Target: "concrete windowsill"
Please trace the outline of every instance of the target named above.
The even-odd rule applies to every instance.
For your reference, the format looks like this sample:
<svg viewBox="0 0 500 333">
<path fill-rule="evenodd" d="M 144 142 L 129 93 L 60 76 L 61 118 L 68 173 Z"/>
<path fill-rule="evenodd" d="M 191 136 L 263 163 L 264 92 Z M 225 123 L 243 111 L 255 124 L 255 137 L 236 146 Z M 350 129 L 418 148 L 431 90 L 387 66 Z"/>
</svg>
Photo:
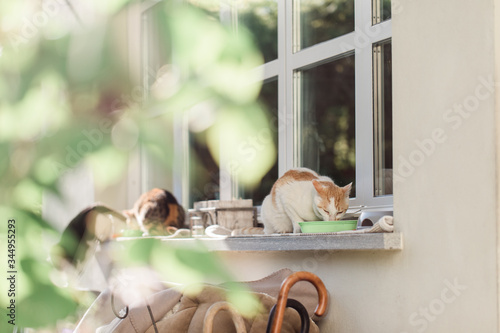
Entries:
<svg viewBox="0 0 500 333">
<path fill-rule="evenodd" d="M 400 250 L 403 248 L 402 233 L 367 233 L 363 234 L 297 234 L 248 236 L 221 238 L 171 238 L 155 237 L 174 246 L 188 246 L 194 242 L 201 242 L 209 251 L 220 252 L 228 251 L 239 252 L 293 251 L 330 250 L 343 251 L 384 250 L 389 251 Z M 125 237 L 119 240 L 126 240 Z"/>
</svg>

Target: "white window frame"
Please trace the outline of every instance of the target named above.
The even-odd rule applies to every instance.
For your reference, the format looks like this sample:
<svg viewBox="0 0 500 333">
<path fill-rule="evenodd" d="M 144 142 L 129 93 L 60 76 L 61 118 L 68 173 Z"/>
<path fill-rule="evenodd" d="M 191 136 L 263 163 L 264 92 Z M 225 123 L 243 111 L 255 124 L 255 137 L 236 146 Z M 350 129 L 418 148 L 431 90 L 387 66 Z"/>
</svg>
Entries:
<svg viewBox="0 0 500 333">
<path fill-rule="evenodd" d="M 372 76 L 373 70 L 372 49 L 374 44 L 390 39 L 392 35 L 392 24 L 390 19 L 372 26 L 372 0 L 355 0 L 355 31 L 322 43 L 311 46 L 295 53 L 298 34 L 293 32 L 293 11 L 298 9 L 292 7 L 294 1 L 284 0 L 278 0 L 278 58 L 261 66 L 258 70 L 263 73 L 262 81 L 278 76 L 278 101 L 279 139 L 278 150 L 279 176 L 291 168 L 300 166 L 300 118 L 297 105 L 299 100 L 294 78 L 296 71 L 309 65 L 355 53 L 355 67 L 356 147 L 356 197 L 350 200 L 350 208 L 368 207 L 372 208 L 393 206 L 393 195 L 379 196 L 374 196 L 373 108 L 373 89 Z"/>
<path fill-rule="evenodd" d="M 279 175 L 285 173 L 288 169 L 299 166 L 300 146 L 300 124 L 297 103 L 298 97 L 295 93 L 297 81 L 294 77 L 297 70 L 309 66 L 345 56 L 355 54 L 355 77 L 356 177 L 353 181 L 356 185 L 356 197 L 350 200 L 351 209 L 389 207 L 393 205 L 393 195 L 374 196 L 374 155 L 373 82 L 373 60 L 372 55 L 373 45 L 392 38 L 392 26 L 391 19 L 372 25 L 372 0 L 354 0 L 355 16 L 355 31 L 295 52 L 296 44 L 294 40 L 293 23 L 294 0 L 277 0 L 278 8 L 278 58 L 255 69 L 262 74 L 262 81 L 278 77 L 278 155 Z M 173 191 L 186 207 L 189 200 L 189 148 L 186 115 L 178 118 L 174 125 L 177 162 L 174 166 Z M 237 181 L 227 175 L 228 171 L 223 168 L 224 163 L 220 163 L 221 178 L 227 181 L 220 186 L 220 200 L 230 200 L 238 196 Z M 236 4 L 238 0 L 224 1 L 224 11 L 231 10 L 230 14 L 221 12 L 221 17 L 235 19 L 237 6 L 227 6 L 232 3 Z M 142 174 L 142 180 L 147 182 L 148 175 Z M 232 20 L 232 27 L 237 30 L 237 24 Z M 147 165 L 148 161 L 144 158 L 141 162 Z M 141 169 L 147 173 L 147 167 Z"/>
</svg>

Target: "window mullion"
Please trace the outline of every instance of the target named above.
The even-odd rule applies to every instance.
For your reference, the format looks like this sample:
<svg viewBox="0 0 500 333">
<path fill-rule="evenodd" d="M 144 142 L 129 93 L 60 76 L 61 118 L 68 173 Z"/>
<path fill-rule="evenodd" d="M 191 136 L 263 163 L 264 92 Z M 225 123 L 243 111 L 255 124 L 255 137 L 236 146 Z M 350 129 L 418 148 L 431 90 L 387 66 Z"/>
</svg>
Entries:
<svg viewBox="0 0 500 333">
<path fill-rule="evenodd" d="M 357 32 L 361 31 L 367 27 L 371 26 L 372 19 L 371 0 L 355 0 L 355 31 Z"/>
<path fill-rule="evenodd" d="M 354 40 L 355 54 L 355 78 L 356 132 L 355 136 L 356 144 L 356 178 L 354 182 L 356 186 L 356 198 L 352 200 L 351 205 L 355 206 L 362 205 L 366 205 L 373 195 L 373 133 L 372 96 L 372 52 L 371 41 L 367 34 L 367 31 L 371 25 L 371 0 L 355 0 L 355 36 Z"/>
<path fill-rule="evenodd" d="M 280 165 L 280 175 L 290 168 L 297 166 L 298 161 L 296 155 L 298 147 L 295 141 L 298 137 L 296 131 L 297 127 L 295 111 L 296 113 L 296 107 L 294 104 L 294 93 L 293 95 L 294 83 L 293 75 L 294 69 L 292 66 L 293 46 L 293 1 L 282 0 L 280 1 L 282 12 L 283 14 L 281 24 L 284 24 L 284 45 L 279 49 L 284 52 L 282 53 L 283 67 L 284 70 L 282 78 L 284 82 L 284 100 L 285 102 L 283 114 L 285 118 L 284 124 L 286 129 L 285 134 L 286 150 L 285 165 Z"/>
<path fill-rule="evenodd" d="M 176 113 L 174 116 L 174 151 L 175 161 L 179 162 L 173 164 L 174 167 L 173 188 L 175 196 L 180 199 L 184 207 L 189 207 L 190 199 L 189 201 L 190 191 L 189 192 L 190 184 L 190 161 L 189 154 L 191 147 L 189 147 L 189 140 L 188 117 L 186 113 Z"/>
<path fill-rule="evenodd" d="M 351 52 L 354 48 L 355 43 L 355 33 L 353 32 L 336 38 L 304 49 L 297 53 L 293 54 L 290 60 L 291 62 L 291 66 L 295 69 L 307 66 L 314 63 L 320 63 L 326 60 L 332 60 L 332 58 L 343 56 L 347 53 Z"/>
</svg>

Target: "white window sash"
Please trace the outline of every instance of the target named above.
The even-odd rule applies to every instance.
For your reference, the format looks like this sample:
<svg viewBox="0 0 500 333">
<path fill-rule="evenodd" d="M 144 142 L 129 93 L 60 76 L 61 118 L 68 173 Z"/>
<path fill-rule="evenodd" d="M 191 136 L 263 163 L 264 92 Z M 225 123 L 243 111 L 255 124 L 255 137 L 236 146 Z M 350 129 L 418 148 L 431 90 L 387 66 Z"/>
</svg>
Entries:
<svg viewBox="0 0 500 333">
<path fill-rule="evenodd" d="M 293 0 L 278 0 L 278 59 L 269 62 L 255 69 L 262 73 L 262 81 L 276 77 L 278 81 L 278 150 L 279 176 L 291 168 L 299 166 L 300 146 L 298 142 L 300 119 L 296 111 L 300 98 L 294 91 L 299 91 L 295 86 L 294 73 L 302 68 L 355 53 L 355 101 L 356 113 L 355 117 L 356 135 L 356 177 L 353 181 L 356 185 L 356 198 L 351 199 L 351 207 L 382 207 L 391 206 L 393 202 L 393 195 L 375 197 L 374 191 L 373 113 L 372 82 L 373 65 L 372 58 L 372 44 L 392 38 L 392 27 L 391 19 L 372 26 L 372 0 L 355 0 L 355 31 L 309 47 L 294 53 L 293 26 Z M 173 174 L 174 192 L 186 206 L 189 201 L 189 143 L 186 135 L 181 133 L 187 132 L 184 120 L 179 118 L 176 122 L 175 149 L 177 162 Z M 230 180 L 221 162 L 221 180 L 225 178 L 225 184 L 221 184 L 220 198 L 225 201 L 238 196 L 237 180 Z M 142 163 L 148 163 L 143 159 Z M 144 172 L 148 169 L 143 167 Z M 143 179 L 148 177 L 144 174 Z"/>
</svg>

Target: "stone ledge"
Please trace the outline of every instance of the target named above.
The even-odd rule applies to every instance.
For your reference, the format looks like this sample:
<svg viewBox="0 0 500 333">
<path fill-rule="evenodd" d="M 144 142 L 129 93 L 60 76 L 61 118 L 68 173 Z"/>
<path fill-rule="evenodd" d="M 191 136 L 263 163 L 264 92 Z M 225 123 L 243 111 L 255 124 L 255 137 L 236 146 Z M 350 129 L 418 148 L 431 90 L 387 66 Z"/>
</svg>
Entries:
<svg viewBox="0 0 500 333">
<path fill-rule="evenodd" d="M 216 238 L 170 238 L 161 240 L 173 245 L 186 246 L 193 242 L 201 242 L 209 251 L 220 252 L 232 251 L 235 252 L 257 252 L 280 251 L 299 251 L 322 250 L 348 251 L 384 250 L 388 251 L 401 250 L 403 249 L 402 233 L 365 233 L 363 234 L 304 234 L 296 235 L 292 234 L 278 235 L 242 236 L 238 236 L 218 239 Z"/>
</svg>

